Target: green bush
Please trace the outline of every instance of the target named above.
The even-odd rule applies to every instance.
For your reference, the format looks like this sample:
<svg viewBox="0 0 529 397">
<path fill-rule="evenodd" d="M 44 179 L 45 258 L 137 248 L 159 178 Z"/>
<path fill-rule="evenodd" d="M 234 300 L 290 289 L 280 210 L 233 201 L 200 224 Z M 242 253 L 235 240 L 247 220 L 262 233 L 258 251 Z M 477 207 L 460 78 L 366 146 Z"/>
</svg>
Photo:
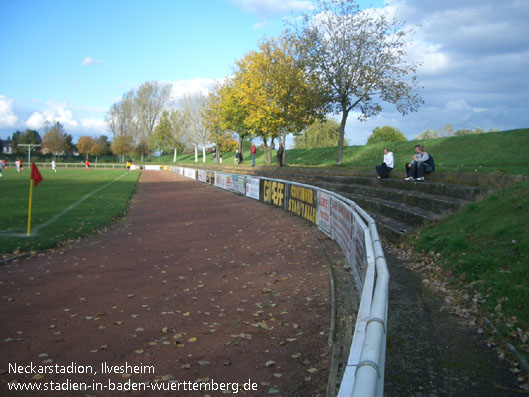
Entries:
<svg viewBox="0 0 529 397">
<path fill-rule="evenodd" d="M 407 139 L 402 132 L 398 129 L 394 127 L 388 126 L 382 127 L 376 127 L 373 131 L 372 135 L 368 139 L 367 144 L 370 144 L 382 142 L 390 142 L 407 141 Z"/>
</svg>

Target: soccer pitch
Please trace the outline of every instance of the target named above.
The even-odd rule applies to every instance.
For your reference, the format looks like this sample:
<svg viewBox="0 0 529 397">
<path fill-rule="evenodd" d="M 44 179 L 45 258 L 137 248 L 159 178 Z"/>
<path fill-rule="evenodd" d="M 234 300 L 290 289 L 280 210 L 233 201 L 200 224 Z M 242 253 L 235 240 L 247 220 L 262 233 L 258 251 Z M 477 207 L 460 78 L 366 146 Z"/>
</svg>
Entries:
<svg viewBox="0 0 529 397">
<path fill-rule="evenodd" d="M 27 228 L 30 179 L 30 169 L 26 168 L 19 174 L 13 166 L 3 172 L 3 178 L 0 178 L 0 198 L 2 202 L 0 213 L 0 254 L 48 249 L 63 241 L 81 236 L 103 226 L 123 214 L 141 173 L 135 171 L 115 170 L 58 169 L 55 174 L 50 168 L 39 169 L 44 179 L 33 190 L 33 198 L 30 237 L 26 236 Z"/>
</svg>

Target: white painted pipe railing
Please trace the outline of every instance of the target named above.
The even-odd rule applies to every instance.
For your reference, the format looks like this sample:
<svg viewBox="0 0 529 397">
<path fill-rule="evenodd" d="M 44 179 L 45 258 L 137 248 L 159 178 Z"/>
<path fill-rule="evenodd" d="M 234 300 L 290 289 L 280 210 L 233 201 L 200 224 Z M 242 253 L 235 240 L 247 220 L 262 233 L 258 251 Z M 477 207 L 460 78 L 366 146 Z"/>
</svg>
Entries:
<svg viewBox="0 0 529 397">
<path fill-rule="evenodd" d="M 126 164 L 112 163 L 99 163 L 91 162 L 90 165 L 91 168 L 104 169 L 122 169 L 126 168 Z M 57 168 L 84 168 L 85 166 L 84 162 L 68 163 L 56 162 Z M 51 164 L 48 162 L 36 162 L 37 167 L 42 168 L 51 168 Z M 6 166 L 9 167 L 15 168 L 16 166 L 15 162 L 6 162 Z M 22 163 L 24 168 L 30 168 L 30 165 L 27 161 Z"/>
</svg>

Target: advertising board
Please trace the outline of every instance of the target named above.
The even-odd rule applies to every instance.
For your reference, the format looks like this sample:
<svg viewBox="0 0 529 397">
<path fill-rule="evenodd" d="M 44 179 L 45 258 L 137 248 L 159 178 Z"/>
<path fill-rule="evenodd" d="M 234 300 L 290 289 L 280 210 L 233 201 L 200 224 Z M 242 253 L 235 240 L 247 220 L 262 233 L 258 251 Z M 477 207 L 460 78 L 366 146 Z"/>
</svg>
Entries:
<svg viewBox="0 0 529 397">
<path fill-rule="evenodd" d="M 331 197 L 329 194 L 319 191 L 318 192 L 318 202 L 317 223 L 320 229 L 321 229 L 328 234 L 332 233 L 331 232 Z"/>
<path fill-rule="evenodd" d="M 215 186 L 222 188 L 227 190 L 230 179 L 228 174 L 221 173 L 217 172 L 215 172 Z"/>
<path fill-rule="evenodd" d="M 316 224 L 317 222 L 317 191 L 311 188 L 290 184 L 286 184 L 286 199 L 285 210 L 293 213 Z"/>
<path fill-rule="evenodd" d="M 207 171 L 206 174 L 206 182 L 213 185 L 215 184 L 215 172 L 211 171 Z"/>
<path fill-rule="evenodd" d="M 230 190 L 240 194 L 245 195 L 246 191 L 245 186 L 245 177 L 241 175 L 233 174 L 231 174 L 231 181 Z"/>
<path fill-rule="evenodd" d="M 339 245 L 348 263 L 351 263 L 352 239 L 352 209 L 345 203 L 333 197 L 331 199 L 331 236 Z"/>
<path fill-rule="evenodd" d="M 246 177 L 246 196 L 252 198 L 256 200 L 259 200 L 260 185 L 260 181 L 258 178 Z"/>
<path fill-rule="evenodd" d="M 270 180 L 260 179 L 260 201 L 270 204 L 275 205 L 279 207 L 284 208 L 285 198 L 285 183 Z"/>
<path fill-rule="evenodd" d="M 196 179 L 196 170 L 191 168 L 184 168 L 184 176 L 192 179 Z"/>
</svg>

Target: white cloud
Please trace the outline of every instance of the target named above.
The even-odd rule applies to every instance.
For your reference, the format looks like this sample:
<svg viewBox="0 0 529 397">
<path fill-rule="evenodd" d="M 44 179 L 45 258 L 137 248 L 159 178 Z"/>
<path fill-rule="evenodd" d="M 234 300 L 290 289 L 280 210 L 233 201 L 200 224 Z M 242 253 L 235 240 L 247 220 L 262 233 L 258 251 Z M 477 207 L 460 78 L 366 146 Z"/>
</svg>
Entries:
<svg viewBox="0 0 529 397">
<path fill-rule="evenodd" d="M 82 128 L 83 128 L 100 132 L 108 129 L 108 125 L 107 124 L 104 120 L 92 119 L 82 119 L 80 123 Z"/>
<path fill-rule="evenodd" d="M 67 103 L 60 103 L 53 100 L 46 102 L 46 109 L 42 112 L 35 112 L 30 116 L 26 122 L 26 126 L 34 129 L 41 128 L 46 120 L 52 123 L 58 121 L 66 128 L 76 128 L 79 126 L 79 122 L 74 119 L 71 111 L 67 109 Z"/>
<path fill-rule="evenodd" d="M 283 14 L 291 12 L 301 12 L 311 10 L 315 7 L 314 6 L 311 1 L 307 0 L 230 0 L 230 2 L 248 12 L 259 15 L 264 16 Z"/>
<path fill-rule="evenodd" d="M 419 91 L 425 102 L 418 111 L 403 117 L 389 104 L 383 104 L 383 113 L 364 122 L 358 122 L 355 117 L 349 116 L 346 129 L 347 137 L 353 144 L 364 144 L 367 136 L 377 126 L 390 125 L 400 128 L 410 140 L 427 128 L 438 130 L 450 123 L 455 129 L 480 127 L 484 129 L 495 128 L 500 130 L 529 127 L 529 81 L 526 76 L 529 69 L 529 26 L 526 22 L 529 18 L 529 2 L 517 0 L 504 0 L 499 7 L 497 0 L 386 0 L 389 5 L 389 14 L 406 23 L 406 28 L 412 28 L 415 33 L 407 37 L 411 44 L 407 47 L 408 59 L 412 62 L 422 62 L 422 66 L 418 68 L 418 83 L 425 88 Z"/>
<path fill-rule="evenodd" d="M 17 121 L 17 117 L 14 111 L 14 100 L 8 98 L 0 94 L 0 128 L 4 128 L 11 127 L 15 125 Z"/>
<path fill-rule="evenodd" d="M 200 93 L 206 95 L 213 90 L 214 86 L 223 80 L 216 79 L 196 78 L 197 79 L 175 81 L 169 82 L 172 86 L 171 98 L 176 101 L 180 99 L 187 94 Z"/>
<path fill-rule="evenodd" d="M 258 22 L 253 24 L 252 27 L 253 28 L 257 30 L 261 30 L 265 28 L 269 25 L 269 22 L 267 21 L 260 21 Z"/>
<path fill-rule="evenodd" d="M 449 56 L 441 51 L 441 46 L 438 44 L 434 44 L 418 41 L 412 41 L 409 45 L 409 49 L 407 50 L 408 58 L 409 59 L 415 62 L 420 62 L 421 64 L 418 70 L 420 74 L 429 75 L 445 72 L 453 65 L 450 61 Z"/>
<path fill-rule="evenodd" d="M 89 56 L 88 56 L 84 58 L 82 62 L 82 66 L 84 67 L 97 64 L 101 64 L 104 62 L 101 60 L 97 60 Z"/>
</svg>

